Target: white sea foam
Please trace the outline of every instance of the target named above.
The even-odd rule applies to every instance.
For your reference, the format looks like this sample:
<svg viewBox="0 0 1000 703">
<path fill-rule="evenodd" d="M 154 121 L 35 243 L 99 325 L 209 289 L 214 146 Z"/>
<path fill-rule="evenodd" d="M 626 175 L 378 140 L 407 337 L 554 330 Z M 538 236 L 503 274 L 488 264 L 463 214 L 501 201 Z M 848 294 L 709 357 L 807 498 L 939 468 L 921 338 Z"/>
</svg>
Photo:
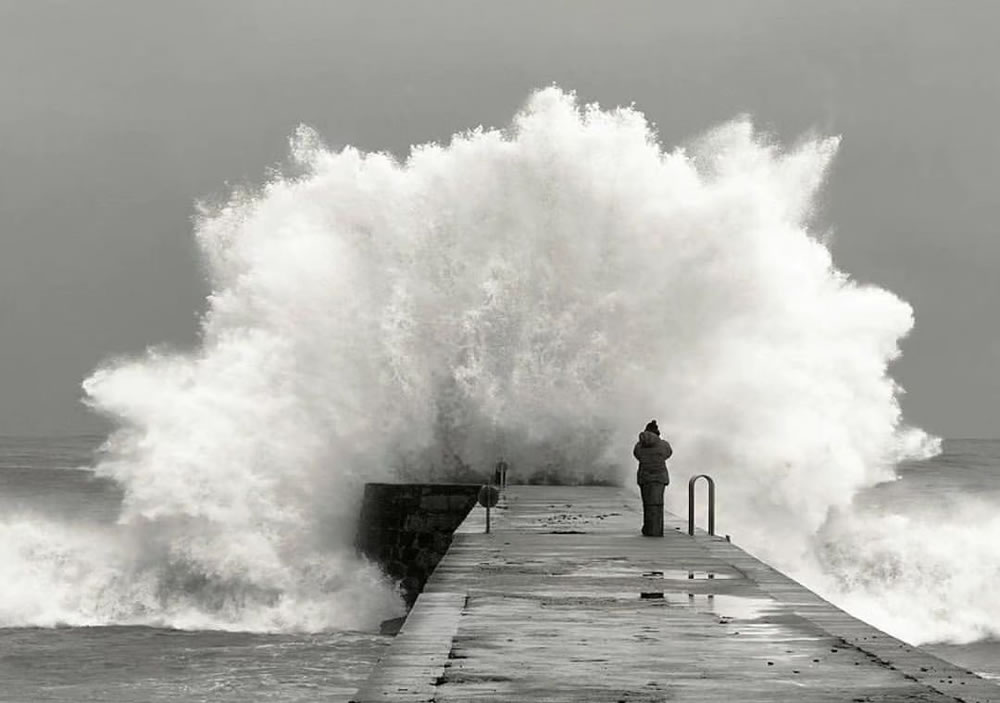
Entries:
<svg viewBox="0 0 1000 703">
<path fill-rule="evenodd" d="M 83 535 L 8 523 L 0 543 L 18 585 L 5 584 L 0 618 L 8 622 L 143 622 L 250 629 L 318 629 L 369 625 L 398 607 L 394 592 L 354 557 L 350 545 L 360 488 L 367 480 L 485 470 L 503 453 L 518 475 L 536 474 L 560 481 L 632 480 L 631 447 L 637 430 L 654 415 L 675 447 L 675 488 L 696 472 L 716 476 L 725 524 L 748 547 L 831 590 L 830 572 L 843 576 L 855 562 L 926 560 L 916 531 L 828 518 L 847 514 L 856 491 L 892 476 L 895 461 L 935 449 L 933 439 L 903 424 L 888 366 L 913 323 L 911 307 L 882 288 L 858 285 L 836 268 L 812 212 L 838 139 L 817 136 L 785 149 L 756 133 L 746 118 L 722 125 L 687 147 L 665 152 L 637 110 L 580 107 L 573 96 L 553 87 L 536 93 L 506 131 L 477 129 L 454 137 L 449 145 L 420 145 L 402 164 L 385 154 L 327 150 L 306 127 L 293 139 L 291 164 L 256 193 L 237 193 L 222 207 L 205 208 L 196 231 L 212 286 L 199 349 L 191 353 L 153 352 L 106 365 L 84 383 L 90 404 L 119 423 L 99 473 L 120 482 L 126 497 L 118 526 L 101 534 Z M 897 609 L 932 594 L 904 577 L 884 579 L 885 597 L 847 601 L 914 640 L 928 635 L 922 620 Z M 867 551 L 817 558 L 817 535 L 870 535 L 871 527 L 881 536 Z M 674 509 L 681 509 L 682 490 L 674 488 Z"/>
<path fill-rule="evenodd" d="M 1000 533 L 1000 522 L 996 504 L 966 496 L 959 512 L 874 514 L 851 511 L 832 517 L 821 533 L 819 551 L 825 577 L 835 579 L 825 587 L 842 607 L 877 626 L 910 642 L 945 641 L 960 643 L 1000 637 L 1000 594 L 995 586 L 999 564 L 995 536 Z"/>
</svg>

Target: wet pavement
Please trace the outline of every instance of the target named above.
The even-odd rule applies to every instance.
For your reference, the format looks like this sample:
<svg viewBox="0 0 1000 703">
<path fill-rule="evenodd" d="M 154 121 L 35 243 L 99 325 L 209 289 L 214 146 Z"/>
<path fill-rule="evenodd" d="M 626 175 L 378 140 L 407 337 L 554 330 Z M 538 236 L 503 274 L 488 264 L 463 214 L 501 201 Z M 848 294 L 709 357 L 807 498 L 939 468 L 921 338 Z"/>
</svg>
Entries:
<svg viewBox="0 0 1000 703">
<path fill-rule="evenodd" d="M 639 536 L 640 508 L 634 492 L 613 487 L 511 487 L 492 514 L 492 532 L 484 535 L 484 509 L 475 508 L 460 529 L 390 649 L 354 700 L 359 701 L 566 701 L 650 702 L 655 701 L 1000 701 L 1000 687 L 858 621 L 725 540 L 700 533 L 690 538 L 681 519 L 669 515 L 664 539 Z"/>
</svg>

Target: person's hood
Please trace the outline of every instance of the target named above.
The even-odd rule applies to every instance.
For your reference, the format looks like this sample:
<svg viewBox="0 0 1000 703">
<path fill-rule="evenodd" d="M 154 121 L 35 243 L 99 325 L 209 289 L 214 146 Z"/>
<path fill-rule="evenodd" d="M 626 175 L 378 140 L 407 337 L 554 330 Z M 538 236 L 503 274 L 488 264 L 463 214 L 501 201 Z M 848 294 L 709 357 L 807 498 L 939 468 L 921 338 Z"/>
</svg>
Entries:
<svg viewBox="0 0 1000 703">
<path fill-rule="evenodd" d="M 660 437 L 654 433 L 649 431 L 642 431 L 638 436 L 640 445 L 644 447 L 653 447 L 660 441 Z"/>
</svg>

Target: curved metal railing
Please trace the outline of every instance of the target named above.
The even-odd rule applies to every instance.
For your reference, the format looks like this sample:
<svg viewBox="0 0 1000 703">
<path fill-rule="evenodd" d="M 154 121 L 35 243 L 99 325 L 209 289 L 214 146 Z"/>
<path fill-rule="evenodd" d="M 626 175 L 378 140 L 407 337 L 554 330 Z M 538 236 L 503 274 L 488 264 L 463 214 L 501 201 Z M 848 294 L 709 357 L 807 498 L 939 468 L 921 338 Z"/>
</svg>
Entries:
<svg viewBox="0 0 1000 703">
<path fill-rule="evenodd" d="M 706 479 L 708 486 L 708 534 L 714 536 L 715 534 L 715 482 L 708 474 L 701 474 L 692 477 L 689 481 L 688 488 L 688 533 L 693 537 L 695 528 L 695 486 L 697 481 L 702 478 Z"/>
</svg>

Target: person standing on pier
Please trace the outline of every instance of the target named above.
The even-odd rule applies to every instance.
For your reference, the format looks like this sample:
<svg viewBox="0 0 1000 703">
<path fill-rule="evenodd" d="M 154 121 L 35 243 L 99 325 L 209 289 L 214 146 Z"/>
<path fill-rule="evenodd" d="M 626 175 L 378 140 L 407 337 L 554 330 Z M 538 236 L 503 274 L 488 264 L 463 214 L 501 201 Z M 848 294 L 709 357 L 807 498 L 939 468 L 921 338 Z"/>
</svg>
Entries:
<svg viewBox="0 0 1000 703">
<path fill-rule="evenodd" d="M 646 426 L 644 431 L 640 433 L 632 454 L 638 461 L 637 481 L 640 488 L 643 505 L 643 519 L 642 534 L 646 536 L 663 537 L 664 489 L 671 482 L 665 461 L 672 456 L 672 447 L 668 442 L 660 437 L 660 432 L 656 420 L 652 420 Z"/>
</svg>

